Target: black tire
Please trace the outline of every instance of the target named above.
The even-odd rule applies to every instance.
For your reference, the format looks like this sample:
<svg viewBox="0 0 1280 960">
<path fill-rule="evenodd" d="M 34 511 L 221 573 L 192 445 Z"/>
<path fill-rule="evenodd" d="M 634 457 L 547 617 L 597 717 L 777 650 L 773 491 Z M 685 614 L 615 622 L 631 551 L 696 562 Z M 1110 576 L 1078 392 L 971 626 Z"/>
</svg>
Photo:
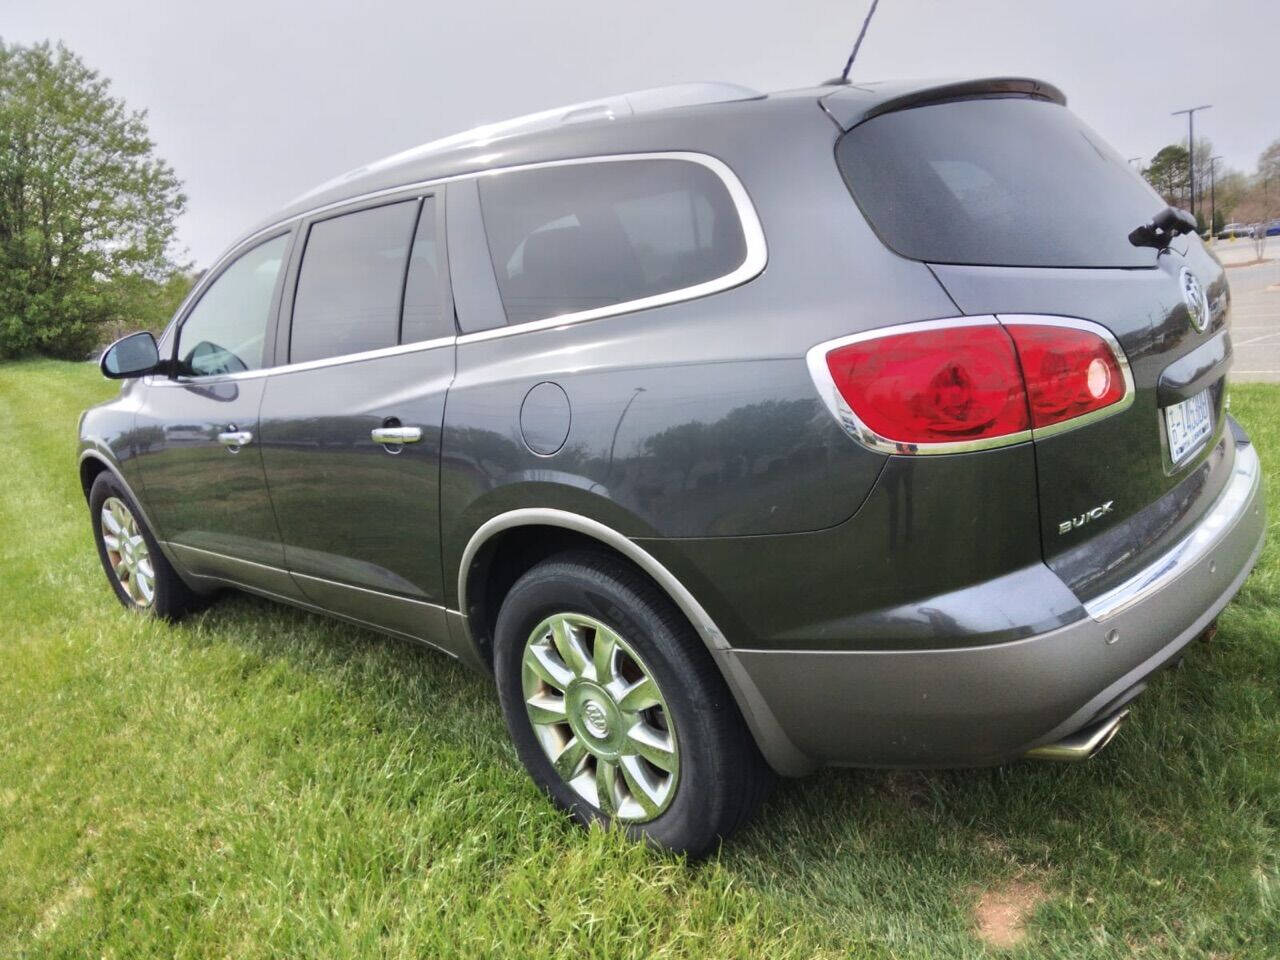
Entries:
<svg viewBox="0 0 1280 960">
<path fill-rule="evenodd" d="M 555 769 L 534 732 L 525 704 L 521 662 L 534 630 L 549 617 L 561 613 L 584 615 L 609 626 L 635 651 L 658 686 L 674 725 L 679 755 L 678 779 L 668 805 L 651 820 L 619 824 L 632 836 L 644 839 L 663 849 L 695 858 L 706 855 L 751 818 L 773 779 L 725 683 L 703 643 L 671 600 L 638 570 L 611 555 L 586 551 L 557 555 L 535 566 L 515 583 L 503 601 L 495 631 L 495 674 L 506 722 L 519 755 L 535 782 L 561 807 L 582 824 L 609 823 L 611 818 L 573 789 Z"/>
<path fill-rule="evenodd" d="M 108 580 L 117 598 L 126 608 L 140 612 L 148 612 L 167 620 L 175 620 L 204 606 L 207 598 L 192 590 L 179 576 L 162 552 L 152 532 L 147 525 L 135 500 L 122 483 L 109 471 L 104 470 L 95 479 L 90 490 L 89 503 L 92 528 L 100 560 Z M 145 542 L 154 576 L 154 595 L 149 605 L 141 605 L 128 591 L 115 571 L 104 538 L 101 519 L 103 506 L 110 497 L 122 502 L 131 514 L 139 533 Z"/>
</svg>

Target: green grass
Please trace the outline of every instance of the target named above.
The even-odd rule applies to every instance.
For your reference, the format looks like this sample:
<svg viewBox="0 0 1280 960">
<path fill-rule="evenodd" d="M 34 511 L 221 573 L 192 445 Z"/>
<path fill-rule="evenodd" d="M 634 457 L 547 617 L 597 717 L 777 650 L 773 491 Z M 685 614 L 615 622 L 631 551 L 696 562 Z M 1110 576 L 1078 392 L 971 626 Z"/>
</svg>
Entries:
<svg viewBox="0 0 1280 960">
<path fill-rule="evenodd" d="M 0 957 L 686 957 L 964 957 L 997 954 L 974 936 L 974 904 L 983 891 L 1024 880 L 1045 894 L 1012 957 L 1275 957 L 1280 949 L 1280 550 L 1275 522 L 1260 567 L 1222 617 L 1217 641 L 1193 647 L 1184 669 L 1159 676 L 1112 747 L 1081 767 L 1021 764 L 991 770 L 927 773 L 833 771 L 780 785 L 753 826 L 710 862 L 688 867 L 601 831 L 583 832 L 567 824 L 530 785 L 507 744 L 496 700 L 485 680 L 423 649 L 246 597 L 233 596 L 174 628 L 120 610 L 100 571 L 74 467 L 74 430 L 79 409 L 113 392 L 91 366 L 44 362 L 0 365 L 0 874 Z M 1260 446 L 1273 496 L 1280 473 L 1280 387 L 1236 386 L 1232 407 Z"/>
</svg>

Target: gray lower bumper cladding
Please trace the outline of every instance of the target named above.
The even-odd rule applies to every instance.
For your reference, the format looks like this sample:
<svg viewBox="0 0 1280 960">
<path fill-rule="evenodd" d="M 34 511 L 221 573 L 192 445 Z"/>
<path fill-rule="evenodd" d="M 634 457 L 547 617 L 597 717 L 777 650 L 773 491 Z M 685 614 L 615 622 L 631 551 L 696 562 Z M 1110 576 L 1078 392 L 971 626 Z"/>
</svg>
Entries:
<svg viewBox="0 0 1280 960">
<path fill-rule="evenodd" d="M 822 651 L 734 650 L 730 655 L 755 687 L 792 746 L 816 765 L 918 766 L 966 766 L 1005 762 L 1033 751 L 1040 752 L 1103 723 L 1144 679 L 1175 659 L 1184 646 L 1205 630 L 1242 585 L 1261 551 L 1265 532 L 1265 509 L 1259 460 L 1252 445 L 1238 444 L 1231 480 L 1199 525 L 1176 546 L 1125 583 L 1084 604 L 1087 616 L 1058 629 L 1010 642 L 954 649 Z"/>
</svg>

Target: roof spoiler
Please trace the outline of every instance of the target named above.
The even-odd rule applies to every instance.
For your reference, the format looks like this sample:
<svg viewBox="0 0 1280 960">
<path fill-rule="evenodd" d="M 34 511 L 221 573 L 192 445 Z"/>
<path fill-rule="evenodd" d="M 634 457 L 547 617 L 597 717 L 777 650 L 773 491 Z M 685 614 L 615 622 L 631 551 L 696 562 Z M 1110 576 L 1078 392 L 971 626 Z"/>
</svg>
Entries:
<svg viewBox="0 0 1280 960">
<path fill-rule="evenodd" d="M 821 98 L 822 106 L 844 130 L 877 116 L 894 111 L 951 101 L 992 97 L 1012 96 L 1039 99 L 1065 106 L 1067 98 L 1058 87 L 1041 80 L 1022 77 L 996 77 L 944 82 L 927 85 L 895 83 L 875 84 L 851 84 L 836 86 L 833 92 Z"/>
</svg>

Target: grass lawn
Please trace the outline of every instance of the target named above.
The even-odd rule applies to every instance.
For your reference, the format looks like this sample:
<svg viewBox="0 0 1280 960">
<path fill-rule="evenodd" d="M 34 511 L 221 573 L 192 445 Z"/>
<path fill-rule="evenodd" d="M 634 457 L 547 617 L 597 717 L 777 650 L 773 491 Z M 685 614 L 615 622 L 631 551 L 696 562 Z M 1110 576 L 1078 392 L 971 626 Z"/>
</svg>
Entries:
<svg viewBox="0 0 1280 960">
<path fill-rule="evenodd" d="M 998 769 L 932 773 L 833 771 L 780 785 L 752 827 L 712 860 L 690 868 L 603 832 L 574 829 L 542 799 L 518 765 L 487 681 L 424 649 L 236 594 L 176 628 L 131 615 L 117 605 L 99 567 L 74 466 L 77 412 L 114 391 L 89 363 L 0 364 L 0 861 L 0 957 L 656 957 L 1116 957 L 1275 957 L 1280 954 L 1280 533 L 1276 520 L 1261 565 L 1223 616 L 1216 642 L 1193 646 L 1183 669 L 1158 677 L 1108 751 L 1080 767 L 1021 763 Z M 1280 387 L 1235 386 L 1232 409 L 1260 446 L 1274 505 L 1280 497 Z M 1007 950 L 983 942 L 977 928 L 1025 916 L 1023 940 Z"/>
</svg>

